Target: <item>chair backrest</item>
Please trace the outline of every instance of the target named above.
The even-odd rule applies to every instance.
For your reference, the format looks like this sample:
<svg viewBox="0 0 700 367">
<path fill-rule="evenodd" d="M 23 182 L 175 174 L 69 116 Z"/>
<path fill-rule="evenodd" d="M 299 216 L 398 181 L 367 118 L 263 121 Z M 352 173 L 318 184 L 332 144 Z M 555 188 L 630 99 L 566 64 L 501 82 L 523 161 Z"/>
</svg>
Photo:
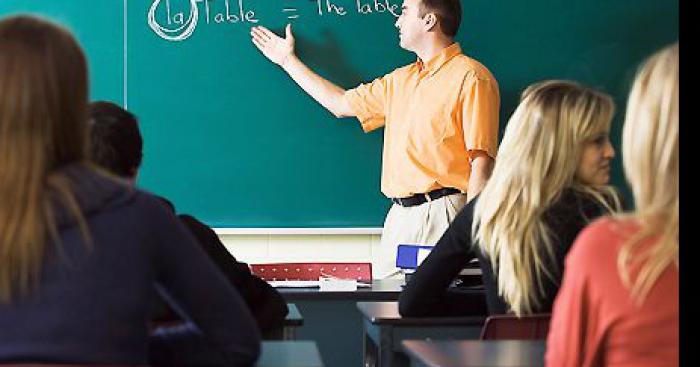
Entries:
<svg viewBox="0 0 700 367">
<path fill-rule="evenodd" d="M 538 314 L 519 317 L 510 315 L 493 315 L 488 317 L 483 327 L 480 339 L 485 340 L 541 340 L 546 339 L 549 329 L 549 325 L 551 314 Z"/>
<path fill-rule="evenodd" d="M 269 264 L 250 264 L 251 272 L 261 278 L 267 281 L 296 280 L 319 280 L 320 277 L 332 277 L 342 279 L 353 279 L 362 282 L 371 282 L 372 278 L 371 263 L 271 263 Z"/>
</svg>

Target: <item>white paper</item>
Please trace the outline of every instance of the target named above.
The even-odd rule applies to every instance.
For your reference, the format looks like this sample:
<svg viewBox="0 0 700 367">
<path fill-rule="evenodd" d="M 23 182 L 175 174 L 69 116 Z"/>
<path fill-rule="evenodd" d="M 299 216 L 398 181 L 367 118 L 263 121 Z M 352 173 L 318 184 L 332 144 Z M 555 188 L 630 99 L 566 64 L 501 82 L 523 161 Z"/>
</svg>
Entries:
<svg viewBox="0 0 700 367">
<path fill-rule="evenodd" d="M 419 248 L 417 252 L 417 256 L 416 267 L 418 267 L 425 259 L 430 253 L 432 249 L 427 249 Z"/>
<path fill-rule="evenodd" d="M 282 281 L 267 281 L 271 286 L 277 288 L 319 288 L 319 281 L 315 280 L 284 280 Z"/>
<path fill-rule="evenodd" d="M 356 291 L 358 286 L 357 281 L 352 279 L 348 280 L 344 279 L 328 278 L 320 278 L 319 281 L 319 286 L 321 291 Z"/>
</svg>

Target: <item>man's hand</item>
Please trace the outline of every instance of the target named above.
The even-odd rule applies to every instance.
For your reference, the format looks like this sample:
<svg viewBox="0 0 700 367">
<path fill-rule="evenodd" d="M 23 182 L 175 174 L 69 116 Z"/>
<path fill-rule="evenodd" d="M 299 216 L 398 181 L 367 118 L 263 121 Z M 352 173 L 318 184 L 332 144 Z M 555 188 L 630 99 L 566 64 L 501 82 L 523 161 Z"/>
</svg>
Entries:
<svg viewBox="0 0 700 367">
<path fill-rule="evenodd" d="M 281 67 L 301 88 L 335 116 L 340 117 L 355 116 L 354 112 L 343 97 L 345 90 L 320 76 L 307 67 L 294 53 L 295 40 L 291 30 L 291 25 L 287 24 L 285 32 L 285 38 L 281 38 L 265 27 L 257 26 L 251 28 L 252 41 L 265 57 Z"/>
<path fill-rule="evenodd" d="M 252 27 L 251 30 L 252 41 L 255 45 L 263 54 L 266 57 L 277 65 L 284 66 L 284 64 L 294 53 L 294 49 L 295 41 L 291 31 L 291 25 L 289 24 L 285 28 L 286 37 L 282 38 L 278 36 L 265 27 L 261 26 Z"/>
</svg>

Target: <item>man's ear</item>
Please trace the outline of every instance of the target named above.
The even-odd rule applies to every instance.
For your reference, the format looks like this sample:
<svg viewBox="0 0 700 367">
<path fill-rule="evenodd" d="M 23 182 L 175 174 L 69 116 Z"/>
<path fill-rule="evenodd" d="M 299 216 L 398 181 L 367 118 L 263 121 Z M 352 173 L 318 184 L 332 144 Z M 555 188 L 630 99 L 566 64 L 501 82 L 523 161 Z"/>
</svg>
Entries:
<svg viewBox="0 0 700 367">
<path fill-rule="evenodd" d="M 438 22 L 436 15 L 433 13 L 428 13 L 423 17 L 424 25 L 424 29 L 427 31 L 431 31 L 437 24 L 437 20 Z"/>
</svg>

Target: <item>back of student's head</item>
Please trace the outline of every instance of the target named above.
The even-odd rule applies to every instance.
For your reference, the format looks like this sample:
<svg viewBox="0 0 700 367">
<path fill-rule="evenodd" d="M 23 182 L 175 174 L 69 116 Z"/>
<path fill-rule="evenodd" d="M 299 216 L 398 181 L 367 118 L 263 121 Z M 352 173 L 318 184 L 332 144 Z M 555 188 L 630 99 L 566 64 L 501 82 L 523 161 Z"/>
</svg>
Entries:
<svg viewBox="0 0 700 367">
<path fill-rule="evenodd" d="M 641 301 L 664 269 L 670 264 L 678 261 L 679 209 L 679 44 L 675 43 L 652 55 L 643 65 L 636 76 L 628 101 L 622 141 L 624 171 L 633 193 L 635 205 L 635 215 L 643 225 L 643 230 L 622 249 L 618 263 L 623 280 L 632 287 L 633 294 Z M 657 243 L 651 251 L 641 254 L 637 251 L 644 239 L 653 236 L 659 236 Z M 630 280 L 627 269 L 630 264 L 637 261 L 646 263 L 634 281 Z"/>
<path fill-rule="evenodd" d="M 91 102 L 89 107 L 90 121 L 90 149 L 92 161 L 103 168 L 119 176 L 127 178 L 133 178 L 141 164 L 143 143 L 136 117 L 132 114 L 114 103 L 103 101 Z"/>
<path fill-rule="evenodd" d="M 485 186 L 476 205 L 473 224 L 474 241 L 478 243 L 491 260 L 498 277 L 499 291 L 514 312 L 518 314 L 531 313 L 539 307 L 542 290 L 537 287 L 547 277 L 553 279 L 560 274 L 544 265 L 551 263 L 549 254 L 553 254 L 552 234 L 557 228 L 548 228 L 544 221 L 544 212 L 561 198 L 566 189 L 588 194 L 602 206 L 613 209 L 607 200 L 615 197 L 614 191 L 607 185 L 595 185 L 580 178 L 577 174 L 585 144 L 603 136 L 606 140 L 614 110 L 614 104 L 610 96 L 570 81 L 551 80 L 533 84 L 523 92 L 521 101 L 509 121 L 501 143 L 492 176 Z M 533 263 L 537 271 L 531 272 Z"/>
<path fill-rule="evenodd" d="M 16 16 L 0 21 L 0 201 L 0 292 L 0 302 L 9 300 L 19 292 L 28 290 L 39 271 L 44 250 L 44 241 L 51 229 L 55 230 L 49 208 L 50 195 L 65 203 L 76 203 L 66 179 L 59 172 L 60 168 L 72 163 L 84 161 L 87 154 L 87 97 L 88 93 L 87 64 L 82 50 L 69 32 L 44 20 L 25 16 Z"/>
</svg>

